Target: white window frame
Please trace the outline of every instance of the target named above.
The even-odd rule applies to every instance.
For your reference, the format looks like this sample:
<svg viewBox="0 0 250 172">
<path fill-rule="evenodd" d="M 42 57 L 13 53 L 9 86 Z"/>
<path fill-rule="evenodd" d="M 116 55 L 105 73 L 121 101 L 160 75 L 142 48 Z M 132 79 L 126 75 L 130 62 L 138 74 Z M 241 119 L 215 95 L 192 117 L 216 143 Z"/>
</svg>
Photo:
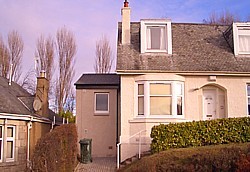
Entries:
<svg viewBox="0 0 250 172">
<path fill-rule="evenodd" d="M 143 95 L 139 95 L 138 91 L 139 89 L 139 85 L 143 85 L 143 89 L 144 87 L 144 83 L 138 82 L 136 86 L 137 92 L 137 102 L 136 100 L 137 108 L 137 115 L 140 116 L 144 116 L 145 114 L 145 109 L 144 107 L 143 114 L 139 114 L 139 107 L 138 109 L 139 105 L 138 101 L 139 103 L 139 98 L 143 97 L 143 105 L 145 108 L 145 103 L 144 105 L 145 101 L 144 103 L 145 93 L 144 91 L 146 90 L 143 91 Z"/>
<path fill-rule="evenodd" d="M 146 53 L 150 52 L 154 53 L 159 52 L 165 53 L 172 54 L 172 40 L 171 21 L 166 19 L 157 19 L 153 20 L 141 20 L 141 53 Z M 147 49 L 147 43 L 148 35 L 147 28 L 150 27 L 164 27 L 165 29 L 165 36 L 164 41 L 165 39 L 165 46 L 167 46 L 163 49 Z"/>
<path fill-rule="evenodd" d="M 246 90 L 247 104 L 247 116 L 249 116 L 250 118 L 250 110 L 249 112 L 250 108 L 249 110 L 248 106 L 250 102 L 249 101 L 250 95 L 248 95 L 248 85 L 250 88 L 250 83 L 247 83 L 246 86 Z M 250 92 L 249 91 L 249 93 L 250 93 Z"/>
<path fill-rule="evenodd" d="M 250 52 L 244 52 L 240 51 L 240 47 L 239 38 L 240 35 L 246 35 L 250 36 L 250 26 L 250 22 L 246 22 L 248 23 L 233 23 L 233 34 L 234 50 L 234 54 L 237 55 L 250 55 Z M 242 29 L 247 29 L 245 30 L 249 31 L 249 33 L 245 34 L 242 34 L 238 31 Z"/>
<path fill-rule="evenodd" d="M 6 146 L 8 141 L 11 142 L 13 142 L 13 146 L 12 147 L 13 151 L 12 154 L 12 158 L 7 158 L 6 156 L 6 162 L 10 162 L 14 161 L 15 153 L 15 126 L 7 126 L 7 130 L 5 131 L 6 137 Z M 13 128 L 13 137 L 8 137 L 7 133 L 8 129 L 9 128 Z"/>
<path fill-rule="evenodd" d="M 100 113 L 100 115 L 103 114 L 109 114 L 109 93 L 107 92 L 96 92 L 94 96 L 95 96 L 94 107 L 94 113 L 99 115 Z M 101 94 L 102 96 L 103 94 L 108 95 L 108 103 L 107 101 L 108 105 L 108 110 L 106 111 L 96 110 L 96 102 L 97 104 L 96 100 L 96 96 Z"/>
<path fill-rule="evenodd" d="M 136 82 L 135 85 L 135 107 L 135 118 L 184 118 L 184 82 L 178 81 L 143 81 L 139 82 Z M 155 84 L 153 83 L 166 84 L 170 84 L 172 93 L 168 96 L 171 96 L 171 103 L 172 101 L 171 108 L 171 114 L 169 115 L 150 115 L 150 84 Z M 140 84 L 144 84 L 144 115 L 138 115 L 138 85 Z M 177 115 L 177 99 L 178 97 L 182 97 L 182 115 Z M 180 83 L 182 91 L 182 95 L 177 95 L 176 92 L 177 94 L 176 85 Z"/>
<path fill-rule="evenodd" d="M 2 134 L 2 138 L 0 138 L 1 143 L 2 143 L 0 147 L 1 151 L 0 158 L 0 162 L 3 162 L 3 150 L 4 138 L 3 140 L 4 136 L 4 131 L 3 133 L 4 129 L 4 127 L 5 126 L 1 125 L 0 126 L 2 128 L 1 132 L 2 130 L 1 136 Z"/>
</svg>

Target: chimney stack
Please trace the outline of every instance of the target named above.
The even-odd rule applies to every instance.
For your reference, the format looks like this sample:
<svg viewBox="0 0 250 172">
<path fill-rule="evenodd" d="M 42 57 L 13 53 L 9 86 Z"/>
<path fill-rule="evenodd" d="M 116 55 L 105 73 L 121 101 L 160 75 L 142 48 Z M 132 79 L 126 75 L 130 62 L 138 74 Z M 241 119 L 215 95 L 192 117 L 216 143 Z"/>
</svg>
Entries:
<svg viewBox="0 0 250 172">
<path fill-rule="evenodd" d="M 130 35 L 130 11 L 129 2 L 126 0 L 124 2 L 124 6 L 121 11 L 122 15 L 122 44 L 130 44 L 130 38 L 131 40 Z"/>
<path fill-rule="evenodd" d="M 35 99 L 39 99 L 41 102 L 41 109 L 36 112 L 38 114 L 48 118 L 49 117 L 49 113 L 48 98 L 49 83 L 50 82 L 46 79 L 45 74 L 46 76 L 45 71 L 41 71 L 39 77 L 37 77 L 37 87 L 36 92 Z"/>
</svg>

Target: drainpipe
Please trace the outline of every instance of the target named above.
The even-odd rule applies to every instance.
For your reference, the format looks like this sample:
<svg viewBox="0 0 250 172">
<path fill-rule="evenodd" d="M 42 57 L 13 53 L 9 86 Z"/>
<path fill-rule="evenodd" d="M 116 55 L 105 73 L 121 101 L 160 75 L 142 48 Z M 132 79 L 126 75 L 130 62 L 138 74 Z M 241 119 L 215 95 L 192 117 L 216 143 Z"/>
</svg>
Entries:
<svg viewBox="0 0 250 172">
<path fill-rule="evenodd" d="M 27 147 L 27 167 L 30 168 L 31 168 L 30 155 L 30 131 L 32 127 L 32 122 L 33 118 L 32 116 L 30 120 L 27 124 L 27 129 L 28 137 L 27 135 L 28 139 L 27 137 L 27 144 L 28 142 Z"/>
</svg>

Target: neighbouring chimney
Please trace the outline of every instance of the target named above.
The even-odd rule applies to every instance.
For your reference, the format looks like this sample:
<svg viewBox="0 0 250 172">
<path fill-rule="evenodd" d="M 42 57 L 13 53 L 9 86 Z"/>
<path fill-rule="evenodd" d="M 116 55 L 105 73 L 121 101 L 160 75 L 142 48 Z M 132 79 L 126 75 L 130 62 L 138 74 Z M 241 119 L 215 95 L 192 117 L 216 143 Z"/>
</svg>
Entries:
<svg viewBox="0 0 250 172">
<path fill-rule="evenodd" d="M 37 77 L 37 87 L 36 92 L 35 99 L 37 99 L 41 101 L 41 109 L 36 112 L 37 113 L 40 115 L 41 115 L 48 118 L 49 117 L 49 113 L 48 98 L 49 83 L 50 82 L 46 79 L 45 74 L 46 76 L 45 71 L 41 71 L 39 77 Z"/>
<path fill-rule="evenodd" d="M 126 0 L 125 0 L 124 5 L 124 6 L 121 11 L 122 15 L 122 44 L 130 44 L 130 38 L 131 40 L 130 35 L 130 11 L 129 2 Z"/>
</svg>

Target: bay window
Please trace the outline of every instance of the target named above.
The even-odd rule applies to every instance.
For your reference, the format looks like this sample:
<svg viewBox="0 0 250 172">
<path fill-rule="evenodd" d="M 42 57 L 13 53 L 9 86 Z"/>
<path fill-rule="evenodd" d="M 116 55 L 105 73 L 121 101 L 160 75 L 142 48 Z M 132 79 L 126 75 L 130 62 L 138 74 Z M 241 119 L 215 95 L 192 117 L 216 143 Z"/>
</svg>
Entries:
<svg viewBox="0 0 250 172">
<path fill-rule="evenodd" d="M 144 115 L 144 89 L 143 84 L 138 84 L 138 115 Z"/>
<path fill-rule="evenodd" d="M 183 84 L 182 82 L 172 81 L 146 81 L 141 83 L 137 83 L 138 89 L 138 117 L 153 117 L 151 118 L 158 117 L 171 117 L 175 118 L 176 117 L 182 117 L 183 115 L 183 103 L 184 99 L 183 98 Z"/>
<path fill-rule="evenodd" d="M 3 152 L 3 127 L 4 126 L 0 125 L 0 162 L 2 162 Z"/>
<path fill-rule="evenodd" d="M 0 125 L 0 162 L 10 162 L 14 161 L 15 145 L 15 126 L 7 125 L 9 126 Z"/>
<path fill-rule="evenodd" d="M 7 161 L 13 161 L 14 159 L 14 139 L 15 139 L 14 137 L 15 133 L 14 126 L 7 126 L 7 151 L 6 155 Z"/>
<path fill-rule="evenodd" d="M 248 84 L 247 87 L 247 101 L 248 107 L 247 105 L 248 112 L 248 116 L 250 116 L 250 84 Z"/>
</svg>

